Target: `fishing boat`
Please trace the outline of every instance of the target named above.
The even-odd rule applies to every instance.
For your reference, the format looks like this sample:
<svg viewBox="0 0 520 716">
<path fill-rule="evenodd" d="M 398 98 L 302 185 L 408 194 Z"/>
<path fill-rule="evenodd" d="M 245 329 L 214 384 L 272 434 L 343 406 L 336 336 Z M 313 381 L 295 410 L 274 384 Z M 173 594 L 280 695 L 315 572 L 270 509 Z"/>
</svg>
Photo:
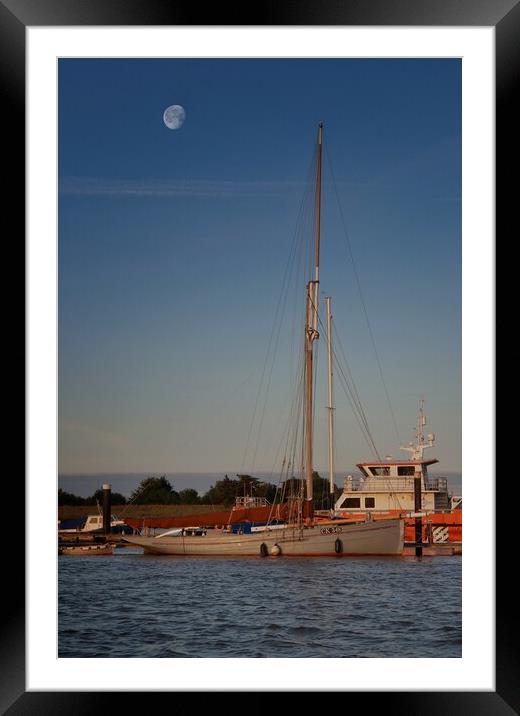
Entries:
<svg viewBox="0 0 520 716">
<path fill-rule="evenodd" d="M 290 476 L 289 483 L 298 487 L 292 491 L 283 507 L 284 529 L 279 529 L 279 524 L 271 528 L 269 519 L 262 530 L 206 529 L 188 533 L 184 530 L 162 535 L 124 537 L 128 543 L 142 547 L 146 553 L 185 556 L 293 556 L 300 557 L 344 555 L 401 555 L 404 547 L 404 521 L 400 518 L 374 521 L 360 518 L 354 523 L 350 520 L 318 520 L 314 514 L 313 492 L 314 380 L 314 347 L 319 335 L 319 313 L 321 202 L 323 123 L 319 124 L 315 156 L 314 228 L 312 240 L 313 269 L 306 283 L 305 319 L 303 342 L 303 407 L 302 464 L 301 477 Z M 280 520 L 281 507 L 275 515 L 270 514 Z M 265 505 L 257 508 L 264 511 L 270 509 Z"/>
<path fill-rule="evenodd" d="M 374 520 L 398 517 L 405 519 L 405 542 L 415 542 L 416 514 L 416 482 L 420 488 L 421 539 L 424 544 L 462 544 L 462 496 L 451 494 L 448 489 L 448 479 L 444 477 L 433 477 L 428 474 L 428 468 L 438 463 L 436 458 L 426 459 L 423 451 L 435 445 L 435 433 L 425 435 L 426 417 L 424 410 L 424 400 L 421 400 L 417 420 L 414 442 L 400 448 L 411 455 L 409 460 L 389 458 L 383 461 L 368 461 L 357 463 L 360 476 L 347 475 L 344 480 L 342 492 L 334 506 L 333 514 L 338 517 L 349 519 L 370 517 Z"/>
</svg>

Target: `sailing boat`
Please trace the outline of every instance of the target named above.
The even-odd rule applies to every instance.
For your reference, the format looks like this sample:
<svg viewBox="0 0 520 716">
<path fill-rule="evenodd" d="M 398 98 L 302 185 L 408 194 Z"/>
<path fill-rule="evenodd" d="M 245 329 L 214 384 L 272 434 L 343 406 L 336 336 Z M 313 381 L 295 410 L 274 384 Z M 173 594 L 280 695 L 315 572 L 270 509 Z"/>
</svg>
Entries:
<svg viewBox="0 0 520 716">
<path fill-rule="evenodd" d="M 127 542 L 144 548 L 146 553 L 186 556 L 283 556 L 384 555 L 398 555 L 403 552 L 404 524 L 403 519 L 395 519 L 352 523 L 345 520 L 317 520 L 314 515 L 313 502 L 313 396 L 314 344 L 319 337 L 318 324 L 321 212 L 321 190 L 323 126 L 321 122 L 318 129 L 316 160 L 315 216 L 314 239 L 314 277 L 308 281 L 306 289 L 306 302 L 304 348 L 305 447 L 304 452 L 305 491 L 292 497 L 290 507 L 287 511 L 289 519 L 282 530 L 279 525 L 266 526 L 263 530 L 242 534 L 229 530 L 184 528 L 167 532 L 154 537 L 137 536 L 124 538 Z"/>
</svg>

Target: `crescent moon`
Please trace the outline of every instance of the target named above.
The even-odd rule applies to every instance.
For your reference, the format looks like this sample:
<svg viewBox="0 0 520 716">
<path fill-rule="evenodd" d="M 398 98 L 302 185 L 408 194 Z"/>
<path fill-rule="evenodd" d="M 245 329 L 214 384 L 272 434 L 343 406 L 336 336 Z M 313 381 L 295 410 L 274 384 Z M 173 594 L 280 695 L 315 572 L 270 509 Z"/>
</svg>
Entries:
<svg viewBox="0 0 520 716">
<path fill-rule="evenodd" d="M 183 107 L 179 105 L 171 105 L 164 111 L 163 118 L 164 123 L 168 128 L 173 130 L 181 128 L 185 120 L 186 113 Z"/>
</svg>

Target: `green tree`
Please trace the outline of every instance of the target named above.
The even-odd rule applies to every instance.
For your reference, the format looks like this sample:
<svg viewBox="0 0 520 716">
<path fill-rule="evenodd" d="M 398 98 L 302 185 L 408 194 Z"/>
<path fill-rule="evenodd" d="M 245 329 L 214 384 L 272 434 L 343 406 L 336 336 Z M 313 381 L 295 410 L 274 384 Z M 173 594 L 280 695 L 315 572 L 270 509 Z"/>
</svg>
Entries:
<svg viewBox="0 0 520 716">
<path fill-rule="evenodd" d="M 203 497 L 203 502 L 213 504 L 223 504 L 227 506 L 234 504 L 239 485 L 238 481 L 231 480 L 226 473 L 225 478 L 216 482 Z"/>
<path fill-rule="evenodd" d="M 111 492 L 110 498 L 111 502 L 111 505 L 121 505 L 126 504 L 126 500 L 125 496 L 119 493 L 115 492 Z M 99 502 L 102 506 L 103 502 L 103 489 L 98 489 L 91 498 L 88 498 L 88 504 L 96 504 Z"/>
<path fill-rule="evenodd" d="M 82 505 L 87 504 L 85 498 L 80 497 L 73 494 L 65 491 L 60 488 L 58 491 L 58 505 Z"/>
<path fill-rule="evenodd" d="M 99 489 L 91 496 L 84 498 L 65 491 L 60 488 L 58 491 L 58 505 L 65 505 L 69 506 L 80 505 L 90 506 L 103 503 L 103 490 Z M 126 504 L 126 497 L 119 493 L 111 492 L 111 505 L 119 505 Z"/>
<path fill-rule="evenodd" d="M 191 505 L 200 503 L 200 499 L 198 493 L 195 489 L 187 488 L 179 492 L 179 500 L 180 504 L 187 504 Z"/>
<path fill-rule="evenodd" d="M 269 503 L 273 503 L 276 496 L 277 488 L 274 484 L 257 480 L 252 484 L 252 492 L 250 491 L 247 493 L 255 497 L 262 497 L 266 499 Z"/>
<path fill-rule="evenodd" d="M 313 503 L 316 508 L 327 509 L 333 506 L 331 503 L 330 488 L 329 480 L 320 476 L 318 472 L 314 471 L 313 474 Z M 332 499 L 332 504 L 335 500 L 335 496 L 338 492 L 339 488 L 334 483 L 334 495 Z"/>
<path fill-rule="evenodd" d="M 179 504 L 180 499 L 179 494 L 175 491 L 165 475 L 158 477 L 148 477 L 143 480 L 132 494 L 129 500 L 137 504 Z"/>
<path fill-rule="evenodd" d="M 265 497 L 269 502 L 273 502 L 276 492 L 276 486 L 270 483 L 260 481 L 259 479 L 246 474 L 241 474 L 237 475 L 237 479 L 230 479 L 226 473 L 223 480 L 218 480 L 203 497 L 201 501 L 213 504 L 223 504 L 227 506 L 234 505 L 236 497 L 250 496 L 257 497 Z"/>
</svg>

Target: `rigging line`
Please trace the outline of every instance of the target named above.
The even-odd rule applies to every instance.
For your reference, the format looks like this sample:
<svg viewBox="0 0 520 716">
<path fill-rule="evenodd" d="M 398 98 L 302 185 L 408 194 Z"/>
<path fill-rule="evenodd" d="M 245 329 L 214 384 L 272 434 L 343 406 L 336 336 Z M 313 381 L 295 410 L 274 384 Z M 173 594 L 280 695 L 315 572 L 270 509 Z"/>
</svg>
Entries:
<svg viewBox="0 0 520 716">
<path fill-rule="evenodd" d="M 336 339 L 335 343 L 339 345 L 340 351 L 348 373 L 353 392 L 353 396 L 356 401 L 357 405 L 368 431 L 370 432 L 369 424 L 366 415 L 365 410 L 357 389 L 356 384 L 351 371 L 350 366 L 339 335 L 335 325 L 333 328 Z M 338 365 L 340 359 L 336 358 Z"/>
<path fill-rule="evenodd" d="M 134 503 L 137 498 L 140 498 L 144 496 L 152 486 L 151 482 L 143 488 L 145 489 L 139 490 L 139 485 L 135 491 L 135 496 L 126 503 L 121 510 L 118 509 L 119 516 L 125 513 L 128 507 L 129 507 Z M 140 503 L 135 503 L 136 505 Z M 145 480 L 141 481 L 142 482 Z"/>
<path fill-rule="evenodd" d="M 338 368 L 340 376 L 340 381 L 349 401 L 355 417 L 362 432 L 363 436 L 369 447 L 380 461 L 381 459 L 374 440 L 361 402 L 357 403 L 356 398 L 349 381 L 345 375 L 334 348 L 332 352 L 334 360 Z M 327 330 L 318 314 L 318 322 L 322 329 L 325 335 L 327 335 Z M 352 377 L 351 382 L 355 385 Z M 345 357 L 345 362 L 348 364 Z M 357 390 L 354 392 L 357 394 Z"/>
<path fill-rule="evenodd" d="M 294 263 L 293 255 L 301 241 L 302 227 L 308 201 L 308 196 L 310 192 L 310 180 L 312 173 L 312 161 L 308 171 L 307 182 L 307 187 L 301 200 L 295 230 L 291 247 L 285 268 L 280 292 L 272 328 L 269 340 L 260 381 L 255 402 L 253 413 L 250 424 L 241 466 L 241 470 L 243 470 L 256 417 L 261 394 L 264 383 L 265 374 L 270 354 L 273 339 L 276 329 L 282 299 L 285 294 L 284 307 L 286 300 Z"/>
<path fill-rule="evenodd" d="M 292 403 L 291 410 L 289 428 L 286 445 L 286 453 L 290 450 L 292 454 L 293 462 L 295 449 L 298 443 L 300 420 L 303 408 L 303 395 L 304 375 L 303 358 L 300 362 L 299 378 L 299 382 L 296 389 Z"/>
<path fill-rule="evenodd" d="M 292 256 L 296 249 L 298 243 L 299 233 L 298 227 L 295 232 L 283 275 L 281 288 L 275 313 L 275 317 L 272 327 L 259 384 L 256 397 L 243 456 L 241 466 L 241 472 L 244 468 L 247 454 L 255 420 L 256 418 L 262 390 L 264 382 L 266 370 L 270 355 L 273 338 L 276 330 L 279 310 L 282 299 L 286 289 L 286 283 L 289 272 L 293 263 Z M 299 211 L 299 222 L 303 207 L 303 199 Z"/>
<path fill-rule="evenodd" d="M 293 450 L 294 443 L 297 442 L 299 414 L 301 410 L 302 401 L 301 399 L 303 379 L 302 360 L 300 362 L 299 377 L 298 384 L 295 385 L 295 388 L 291 402 L 287 426 L 285 450 L 284 452 L 286 458 L 288 456 L 289 450 Z"/>
<path fill-rule="evenodd" d="M 259 386 L 257 392 L 253 413 L 250 424 L 248 435 L 241 466 L 242 470 L 245 464 L 246 456 L 248 450 L 254 423 L 256 417 L 261 394 L 264 382 L 267 367 L 271 353 L 272 342 L 276 331 L 278 315 L 282 299 L 285 289 L 285 282 L 290 263 L 291 255 L 293 251 L 293 246 L 291 250 L 282 281 L 282 290 L 281 290 L 270 335 L 268 346 L 265 356 Z"/>
<path fill-rule="evenodd" d="M 304 308 L 306 304 L 306 289 L 304 287 L 306 283 L 305 267 L 306 261 L 304 246 L 309 252 L 310 242 L 302 236 L 295 274 L 295 278 L 301 276 L 303 281 L 301 286 L 295 280 L 295 286 L 293 291 L 292 320 L 290 339 L 290 366 L 295 366 L 295 357 L 297 354 L 299 368 L 292 371 L 291 390 L 291 395 L 294 395 L 293 390 L 295 390 L 302 363 L 302 353 L 299 349 L 296 354 L 296 327 L 298 326 L 302 333 L 298 332 L 298 336 L 305 335 L 305 325 L 306 321 Z M 301 345 L 298 340 L 298 345 Z"/>
<path fill-rule="evenodd" d="M 335 362 L 342 387 L 348 391 L 348 397 L 355 414 L 358 424 L 361 428 L 366 441 L 370 448 L 374 453 L 378 460 L 381 461 L 381 457 L 377 448 L 364 411 L 357 406 L 351 385 L 348 378 L 345 374 L 342 366 L 339 362 L 337 355 L 333 349 L 332 353 Z M 356 405 L 356 409 L 354 409 L 354 405 Z"/>
<path fill-rule="evenodd" d="M 274 346 L 271 356 L 271 360 L 267 384 L 265 391 L 265 398 L 263 404 L 258 430 L 253 459 L 253 470 L 256 463 L 256 458 L 260 440 L 266 408 L 268 400 L 274 366 L 279 343 L 279 340 L 284 319 L 289 295 L 290 282 L 293 272 L 291 268 L 286 284 L 280 311 L 278 312 L 279 318 Z M 296 267 L 296 261 L 293 261 L 292 268 Z M 303 244 L 300 238 L 300 246 Z"/>
<path fill-rule="evenodd" d="M 273 475 L 275 466 L 278 461 L 278 457 L 281 451 L 282 445 L 285 441 L 285 446 L 283 462 L 284 464 L 287 460 L 288 448 L 291 437 L 291 426 L 294 425 L 294 412 L 299 411 L 298 398 L 298 394 L 292 403 L 283 433 L 276 452 L 270 474 Z"/>
<path fill-rule="evenodd" d="M 287 289 L 284 294 L 280 318 L 278 325 L 274 346 L 272 354 L 269 372 L 265 393 L 265 397 L 261 413 L 252 464 L 252 469 L 254 470 L 263 424 L 272 378 L 273 371 L 276 358 L 283 321 L 287 304 L 287 299 L 289 291 L 289 285 L 287 285 Z"/>
<path fill-rule="evenodd" d="M 302 350 L 296 351 L 296 324 L 299 324 L 303 329 L 301 335 L 305 336 L 305 319 L 304 312 L 297 310 L 297 306 L 301 297 L 299 284 L 295 281 L 295 287 L 293 299 L 292 313 L 293 317 L 291 330 L 290 351 L 290 365 L 294 366 L 291 372 L 291 383 L 289 391 L 289 397 L 292 396 L 291 402 L 293 406 L 293 415 L 302 409 L 302 399 L 304 375 L 304 359 Z M 305 263 L 303 247 L 308 243 L 301 240 L 299 254 L 297 260 L 297 269 L 295 272 L 295 278 L 301 274 L 304 276 L 305 272 L 304 269 Z M 297 423 L 293 423 L 296 427 L 293 431 L 293 441 L 297 441 L 298 430 Z M 295 366 L 295 357 L 299 357 Z"/>
<path fill-rule="evenodd" d="M 257 435 L 255 445 L 252 461 L 252 471 L 254 472 L 256 463 L 256 459 L 258 451 L 263 425 L 272 377 L 276 355 L 278 347 L 281 328 L 281 322 L 280 324 L 275 339 L 275 343 L 272 355 L 272 359 L 270 365 L 264 399 L 260 415 Z"/>
<path fill-rule="evenodd" d="M 299 379 L 302 362 L 302 351 L 296 349 L 296 343 L 300 348 L 300 336 L 305 336 L 305 312 L 303 308 L 306 298 L 306 291 L 302 291 L 300 284 L 295 280 L 291 311 L 292 316 L 290 338 L 290 352 L 291 380 L 290 395 L 294 395 L 297 384 Z M 308 241 L 302 237 L 299 253 L 297 259 L 297 265 L 295 273 L 295 279 L 300 276 L 303 277 L 302 285 L 305 280 L 305 270 L 306 258 L 304 255 L 304 246 L 308 248 Z M 298 325 L 298 342 L 296 339 L 296 329 Z M 295 359 L 297 355 L 297 367 Z M 299 306 L 303 307 L 300 309 L 296 308 Z"/>
<path fill-rule="evenodd" d="M 290 444 L 288 440 L 287 449 L 290 449 L 289 456 L 293 471 L 295 473 L 296 457 L 298 450 L 303 451 L 304 424 L 303 395 L 304 375 L 303 358 L 301 362 L 300 379 L 300 386 L 295 398 L 295 405 L 294 418 L 292 424 L 292 432 Z"/>
<path fill-rule="evenodd" d="M 293 294 L 291 338 L 290 347 L 291 359 L 290 364 L 294 367 L 291 373 L 291 384 L 290 393 L 297 402 L 299 415 L 303 409 L 304 362 L 305 342 L 306 312 L 303 308 L 306 302 L 306 287 L 303 291 L 301 286 L 295 282 L 295 289 Z M 309 254 L 310 242 L 306 239 L 301 241 L 298 262 L 298 266 L 295 276 L 303 277 L 302 286 L 306 280 L 306 265 Z M 295 456 L 294 451 L 298 443 L 299 427 L 299 416 L 298 416 L 293 433 L 293 465 Z M 298 342 L 296 338 L 296 329 L 298 325 Z M 298 356 L 297 367 L 295 365 L 295 356 Z M 295 348 L 298 343 L 298 350 Z M 297 306 L 301 307 L 300 311 Z"/>
<path fill-rule="evenodd" d="M 300 381 L 298 398 L 299 400 L 298 404 L 299 412 L 295 426 L 292 452 L 293 468 L 293 477 L 303 479 L 305 472 L 305 449 L 307 429 L 306 421 L 305 398 L 306 369 L 305 346 L 306 338 L 304 329 L 301 339 L 303 349 L 300 355 Z M 305 316 L 302 323 L 305 328 L 306 322 Z"/>
<path fill-rule="evenodd" d="M 338 363 L 333 351 L 334 358 L 338 369 L 338 376 L 341 384 L 345 392 L 353 410 L 354 415 L 362 432 L 363 436 L 369 447 L 373 452 L 378 460 L 381 461 L 381 458 L 376 446 L 370 430 L 366 423 L 366 419 L 360 416 L 354 405 L 354 402 L 351 393 L 351 389 L 342 368 Z"/>
<path fill-rule="evenodd" d="M 273 500 L 269 514 L 267 522 L 268 526 L 270 524 L 273 517 L 273 513 L 277 507 L 283 503 L 283 499 L 285 492 L 285 487 L 284 474 L 287 475 L 289 468 L 288 460 L 284 457 L 279 475 Z M 277 504 L 277 498 L 280 493 L 280 500 Z M 280 516 L 279 511 L 277 516 Z"/>
<path fill-rule="evenodd" d="M 267 405 L 276 355 L 279 343 L 279 339 L 286 310 L 289 291 L 289 281 L 288 283 L 283 302 L 280 320 L 276 336 L 274 348 L 272 355 L 268 379 L 265 393 L 265 397 L 260 418 L 257 437 L 253 459 L 253 469 L 256 464 L 256 458 L 257 454 Z M 293 351 L 294 353 L 294 340 L 293 342 Z M 294 378 L 292 380 L 294 383 Z M 292 390 L 290 392 L 291 395 Z M 278 455 L 279 450 L 277 452 Z"/>
<path fill-rule="evenodd" d="M 402 443 L 397 423 L 384 377 L 381 363 L 364 298 L 350 239 L 347 229 L 346 222 L 337 187 L 331 158 L 326 145 L 326 153 L 329 165 L 331 176 L 339 211 L 348 250 L 352 264 L 361 303 L 375 355 L 381 380 L 395 431 L 399 444 Z"/>
<path fill-rule="evenodd" d="M 315 356 L 314 365 L 313 390 L 313 413 L 312 417 L 313 427 L 313 462 L 315 457 L 315 452 L 314 448 L 316 443 L 315 437 L 315 433 L 314 428 L 316 424 L 315 416 L 316 414 L 316 406 L 317 384 L 318 361 L 319 357 L 319 341 L 316 345 L 314 356 Z M 315 473 L 315 465 L 313 464 L 312 467 L 312 472 Z"/>
</svg>

